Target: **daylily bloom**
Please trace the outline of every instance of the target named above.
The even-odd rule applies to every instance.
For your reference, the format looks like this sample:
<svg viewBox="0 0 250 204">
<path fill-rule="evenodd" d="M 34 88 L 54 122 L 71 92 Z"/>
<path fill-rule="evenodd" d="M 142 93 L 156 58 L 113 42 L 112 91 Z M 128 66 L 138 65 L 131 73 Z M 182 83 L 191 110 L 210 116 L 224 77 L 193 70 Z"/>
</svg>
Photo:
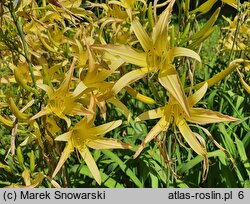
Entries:
<svg viewBox="0 0 250 204">
<path fill-rule="evenodd" d="M 74 63 L 72 63 L 72 65 L 64 80 L 58 89 L 54 90 L 49 86 L 45 84 L 38 84 L 37 86 L 45 91 L 48 95 L 49 99 L 48 103 L 46 107 L 42 108 L 42 110 L 32 117 L 29 119 L 32 120 L 36 119 L 44 115 L 47 115 L 53 113 L 60 118 L 65 120 L 67 122 L 67 126 L 70 127 L 71 123 L 71 120 L 65 115 L 88 115 L 93 114 L 92 112 L 88 110 L 80 104 L 80 103 L 76 101 L 81 97 L 83 93 L 87 88 L 81 81 L 73 92 L 70 92 L 69 90 L 72 77 L 74 69 Z"/>
<path fill-rule="evenodd" d="M 201 108 L 193 108 L 193 106 L 199 102 L 204 95 L 207 89 L 208 85 L 206 82 L 201 88 L 192 95 L 190 95 L 187 99 L 190 112 L 190 116 L 187 115 L 178 102 L 174 97 L 170 97 L 168 104 L 163 107 L 148 111 L 138 116 L 136 120 L 138 121 L 142 120 L 155 119 L 160 118 L 156 125 L 152 128 L 134 155 L 134 159 L 138 156 L 145 146 L 148 143 L 163 131 L 167 131 L 169 127 L 172 122 L 178 128 L 181 134 L 192 149 L 199 155 L 204 156 L 204 171 L 203 178 L 205 178 L 206 167 L 208 169 L 208 163 L 207 152 L 205 148 L 205 142 L 203 138 L 197 133 L 192 132 L 187 122 L 193 123 L 201 125 L 213 123 L 224 122 L 228 122 L 237 121 L 238 119 L 214 111 Z"/>
<path fill-rule="evenodd" d="M 86 163 L 95 180 L 96 180 L 99 185 L 101 184 L 101 176 L 95 161 L 90 152 L 88 148 L 97 149 L 126 149 L 131 147 L 130 145 L 118 141 L 114 139 L 101 137 L 100 135 L 103 135 L 108 132 L 118 127 L 122 122 L 121 120 L 113 121 L 96 127 L 92 127 L 93 121 L 89 122 L 86 116 L 81 121 L 74 126 L 70 131 L 63 134 L 59 136 L 54 140 L 59 141 L 67 141 L 67 145 L 66 145 L 64 150 L 61 155 L 60 159 L 56 168 L 51 178 L 55 177 L 55 176 L 62 166 L 67 159 L 74 150 L 76 148 Z"/>
<path fill-rule="evenodd" d="M 188 116 L 190 113 L 183 89 L 177 72 L 173 64 L 172 63 L 175 57 L 184 56 L 191 57 L 199 61 L 200 61 L 199 55 L 195 52 L 186 48 L 178 47 L 171 47 L 170 45 L 168 33 L 169 29 L 169 24 L 171 13 L 172 8 L 175 1 L 172 0 L 167 7 L 160 16 L 152 31 L 151 38 L 147 33 L 139 21 L 135 19 L 131 22 L 132 28 L 144 51 L 145 52 L 140 52 L 135 50 L 127 45 L 100 45 L 92 46 L 92 48 L 106 51 L 121 58 L 126 62 L 136 65 L 140 67 L 146 68 L 146 73 L 155 73 L 159 72 L 159 81 L 180 104 Z M 142 72 L 138 71 L 138 75 L 142 75 Z"/>
</svg>

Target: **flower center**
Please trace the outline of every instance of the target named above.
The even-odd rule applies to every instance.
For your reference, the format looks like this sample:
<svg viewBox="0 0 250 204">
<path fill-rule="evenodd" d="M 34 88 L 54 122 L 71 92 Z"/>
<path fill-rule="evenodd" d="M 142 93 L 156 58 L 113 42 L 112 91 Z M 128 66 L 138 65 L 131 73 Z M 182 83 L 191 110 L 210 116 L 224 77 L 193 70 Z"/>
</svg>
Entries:
<svg viewBox="0 0 250 204">
<path fill-rule="evenodd" d="M 52 98 L 49 102 L 49 107 L 54 113 L 59 115 L 63 113 L 64 109 L 66 108 L 65 105 L 65 98 L 58 96 L 56 96 Z"/>
<path fill-rule="evenodd" d="M 84 148 L 84 147 L 86 143 L 86 138 L 84 136 L 83 131 L 78 130 L 74 130 L 72 133 L 71 139 L 72 143 L 75 148 L 80 149 Z"/>
</svg>

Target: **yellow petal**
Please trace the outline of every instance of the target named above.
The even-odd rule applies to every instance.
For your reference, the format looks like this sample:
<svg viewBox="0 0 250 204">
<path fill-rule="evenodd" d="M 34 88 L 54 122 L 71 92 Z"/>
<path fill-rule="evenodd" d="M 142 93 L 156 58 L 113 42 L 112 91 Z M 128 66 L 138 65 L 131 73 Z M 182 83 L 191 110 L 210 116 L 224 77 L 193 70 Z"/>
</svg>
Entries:
<svg viewBox="0 0 250 204">
<path fill-rule="evenodd" d="M 113 92 L 116 94 L 123 88 L 132 83 L 142 78 L 146 75 L 147 71 L 146 67 L 141 69 L 137 69 L 129 72 L 122 76 L 114 85 L 112 89 L 112 93 Z"/>
<path fill-rule="evenodd" d="M 181 84 L 181 82 L 177 73 L 175 70 L 171 70 L 171 71 L 167 73 L 167 72 L 159 76 L 159 81 L 164 88 L 168 91 L 169 91 L 172 96 L 177 100 L 187 115 L 188 116 L 190 116 L 190 112 L 188 102 Z"/>
<path fill-rule="evenodd" d="M 167 7 L 162 13 L 159 17 L 159 18 L 153 29 L 152 36 L 153 42 L 156 48 L 157 54 L 160 55 L 167 49 L 169 48 L 168 31 L 168 26 L 169 26 L 172 8 L 175 1 L 176 0 L 172 0 Z"/>
<path fill-rule="evenodd" d="M 72 99 L 75 100 L 81 97 L 85 90 L 87 90 L 88 87 L 81 81 L 77 86 L 72 94 Z"/>
<path fill-rule="evenodd" d="M 201 62 L 201 59 L 199 55 L 195 52 L 193 50 L 181 47 L 177 47 L 173 49 L 173 57 L 175 57 L 184 56 L 193 58 L 200 62 Z"/>
<path fill-rule="evenodd" d="M 124 7 L 127 9 L 133 9 L 133 6 L 135 2 L 135 0 L 121 0 L 121 2 L 122 2 Z"/>
<path fill-rule="evenodd" d="M 131 148 L 131 145 L 123 143 L 113 139 L 105 138 L 99 138 L 101 139 L 97 139 L 88 141 L 86 145 L 91 148 L 94 149 L 126 149 Z"/>
<path fill-rule="evenodd" d="M 70 68 L 68 72 L 66 74 L 65 78 L 58 89 L 57 92 L 61 92 L 59 93 L 64 94 L 68 92 L 70 85 L 71 80 L 74 70 L 75 58 L 74 58 Z"/>
<path fill-rule="evenodd" d="M 190 107 L 192 107 L 193 106 L 201 100 L 205 94 L 207 90 L 208 85 L 209 84 L 205 83 L 204 84 L 200 89 L 190 96 L 189 95 L 188 100 Z"/>
<path fill-rule="evenodd" d="M 55 181 L 56 180 L 50 179 L 50 181 L 53 187 L 56 188 L 63 188 Z"/>
<path fill-rule="evenodd" d="M 54 92 L 52 88 L 45 84 L 38 84 L 36 85 L 47 93 L 49 98 L 51 98 Z"/>
<path fill-rule="evenodd" d="M 62 119 L 66 121 L 68 129 L 71 125 L 71 120 L 66 116 L 62 113 L 61 112 L 53 111 L 55 114 L 57 116 Z"/>
<path fill-rule="evenodd" d="M 92 111 L 87 109 L 88 108 L 83 107 L 83 105 L 79 103 L 69 103 L 71 104 L 67 105 L 65 110 L 64 111 L 65 114 L 72 116 L 79 115 L 83 116 L 92 115 L 95 113 L 93 112 Z"/>
<path fill-rule="evenodd" d="M 151 49 L 153 44 L 152 41 L 140 23 L 137 19 L 136 19 L 132 21 L 131 25 L 134 32 L 141 45 L 145 52 L 146 52 Z"/>
<path fill-rule="evenodd" d="M 156 119 L 162 117 L 164 114 L 164 108 L 166 107 L 161 107 L 156 109 L 150 110 L 139 115 L 135 120 L 135 121 L 146 120 Z"/>
<path fill-rule="evenodd" d="M 98 78 L 100 78 L 100 81 L 104 81 L 109 75 L 117 70 L 124 62 L 120 57 L 116 57 L 111 54 L 107 52 L 103 55 L 103 60 L 107 62 L 108 62 L 108 66 L 110 69 L 111 70 L 106 70 L 106 72 L 101 74 L 99 74 Z"/>
<path fill-rule="evenodd" d="M 203 181 L 206 180 L 207 174 L 208 174 L 209 166 L 208 159 L 208 155 L 206 155 L 205 157 L 204 155 L 203 170 L 202 179 Z M 206 150 L 206 143 L 203 137 L 199 135 L 200 134 L 194 132 L 194 134 L 200 143 L 202 147 Z"/>
<path fill-rule="evenodd" d="M 72 131 L 68 131 L 70 132 L 67 132 L 56 137 L 55 140 L 56 141 L 69 141 L 71 137 L 72 133 Z"/>
<path fill-rule="evenodd" d="M 166 131 L 168 129 L 170 120 L 170 116 L 166 116 L 168 117 L 162 117 L 157 123 L 150 131 L 147 135 L 146 137 L 137 150 L 133 157 L 135 159 L 141 152 L 144 148 L 147 143 L 148 143 L 163 131 Z"/>
<path fill-rule="evenodd" d="M 104 46 L 100 45 L 96 45 L 91 47 L 94 49 L 105 50 L 113 55 L 118 56 L 124 60 L 124 62 L 130 63 L 136 65 L 140 67 L 145 67 L 147 66 L 146 59 L 146 53 L 137 52 L 129 46 L 123 45 L 106 45 Z"/>
<path fill-rule="evenodd" d="M 187 118 L 188 121 L 193 123 L 202 124 L 216 123 L 221 122 L 231 122 L 238 121 L 239 119 L 226 115 L 220 113 L 215 111 L 199 108 L 193 108 L 190 110 L 191 116 L 190 118 Z"/>
<path fill-rule="evenodd" d="M 74 148 L 70 140 L 66 145 L 62 153 L 61 154 L 60 159 L 52 175 L 52 178 L 54 178 L 63 165 L 70 155 L 74 150 Z"/>
<path fill-rule="evenodd" d="M 42 116 L 47 115 L 52 113 L 52 112 L 47 106 L 45 107 L 39 112 L 30 118 L 30 120 L 34 120 Z"/>
<path fill-rule="evenodd" d="M 199 141 L 197 139 L 195 135 L 191 130 L 185 121 L 186 120 L 182 120 L 178 122 L 177 125 L 182 135 L 189 145 L 198 155 L 202 155 L 202 156 L 206 157 L 207 153 L 205 149 L 206 148 L 203 148 Z"/>
<path fill-rule="evenodd" d="M 101 185 L 101 176 L 98 168 L 95 161 L 87 147 L 84 148 L 80 150 L 79 151 L 82 157 L 86 163 L 95 180 L 96 180 L 99 185 Z"/>
<path fill-rule="evenodd" d="M 122 124 L 122 120 L 116 120 L 118 121 L 113 121 L 102 125 L 91 128 L 90 133 L 91 131 L 91 135 L 95 136 L 99 135 L 103 135 L 108 132 L 116 128 Z"/>
<path fill-rule="evenodd" d="M 88 67 L 87 74 L 84 80 L 84 83 L 88 84 L 89 83 L 93 80 L 98 72 L 98 69 L 96 65 L 96 59 L 91 50 L 90 49 L 90 48 L 87 42 L 86 43 L 86 44 L 88 52 L 88 57 L 89 55 L 88 62 Z"/>
</svg>

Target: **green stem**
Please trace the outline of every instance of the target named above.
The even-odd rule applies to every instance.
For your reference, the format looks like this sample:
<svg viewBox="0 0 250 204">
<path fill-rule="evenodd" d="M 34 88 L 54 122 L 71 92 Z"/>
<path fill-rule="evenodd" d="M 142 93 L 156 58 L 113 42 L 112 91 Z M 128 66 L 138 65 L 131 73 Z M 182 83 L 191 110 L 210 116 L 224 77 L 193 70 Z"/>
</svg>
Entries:
<svg viewBox="0 0 250 204">
<path fill-rule="evenodd" d="M 31 60 L 28 50 L 27 45 L 25 40 L 25 36 L 21 25 L 18 20 L 14 10 L 13 2 L 11 0 L 8 6 L 9 9 L 14 22 L 21 39 L 24 51 L 24 55 L 28 63 L 29 72 L 30 72 L 33 84 L 36 89 L 36 83 L 34 73 L 33 73 Z"/>
</svg>

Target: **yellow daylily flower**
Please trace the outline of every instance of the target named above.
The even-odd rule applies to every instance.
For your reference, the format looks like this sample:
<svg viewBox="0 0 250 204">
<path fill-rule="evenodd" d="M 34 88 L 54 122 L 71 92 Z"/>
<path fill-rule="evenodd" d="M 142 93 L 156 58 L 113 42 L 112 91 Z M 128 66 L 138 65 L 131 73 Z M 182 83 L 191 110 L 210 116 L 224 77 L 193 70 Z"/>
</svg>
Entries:
<svg viewBox="0 0 250 204">
<path fill-rule="evenodd" d="M 33 120 L 45 115 L 47 115 L 53 113 L 60 118 L 65 120 L 67 122 L 67 126 L 70 127 L 71 123 L 71 120 L 65 115 L 86 115 L 93 114 L 92 112 L 88 110 L 80 104 L 80 103 L 76 101 L 81 97 L 83 93 L 87 88 L 81 81 L 73 92 L 70 92 L 69 90 L 72 77 L 74 69 L 74 62 L 73 62 L 71 67 L 64 80 L 58 89 L 54 90 L 49 86 L 45 84 L 38 84 L 37 86 L 45 91 L 48 95 L 49 99 L 48 103 L 46 107 L 42 108 L 42 110 L 32 117 L 31 116 L 30 120 Z"/>
<path fill-rule="evenodd" d="M 110 122 L 96 127 L 92 127 L 93 122 L 88 122 L 88 119 L 85 117 L 78 123 L 69 131 L 59 136 L 54 140 L 59 141 L 66 141 L 67 143 L 64 150 L 61 155 L 60 159 L 56 168 L 53 173 L 52 178 L 54 178 L 57 173 L 70 155 L 74 150 L 76 148 L 86 163 L 95 180 L 96 180 L 99 185 L 101 184 L 101 176 L 95 161 L 90 152 L 88 148 L 97 149 L 126 149 L 131 147 L 130 145 L 118 141 L 114 139 L 101 137 L 100 135 L 103 135 L 108 132 L 116 128 L 121 125 L 122 121 L 120 120 Z"/>
<path fill-rule="evenodd" d="M 159 81 L 169 92 L 181 105 L 185 112 L 189 115 L 190 113 L 188 107 L 186 98 L 178 75 L 173 64 L 172 63 L 175 57 L 184 56 L 190 57 L 195 59 L 201 61 L 199 55 L 195 52 L 189 49 L 180 47 L 171 47 L 168 36 L 169 25 L 171 14 L 172 7 L 175 1 L 172 0 L 167 7 L 162 13 L 159 18 L 154 27 L 150 37 L 145 30 L 139 21 L 135 19 L 131 22 L 132 28 L 134 32 L 144 51 L 145 52 L 140 52 L 135 50 L 127 45 L 99 45 L 92 46 L 92 48 L 106 51 L 114 55 L 118 56 L 126 62 L 145 68 L 147 73 L 155 73 L 159 72 Z"/>
<path fill-rule="evenodd" d="M 206 167 L 208 169 L 208 163 L 207 152 L 204 145 L 200 141 L 201 136 L 196 133 L 192 132 L 187 122 L 193 123 L 201 125 L 206 124 L 222 122 L 229 122 L 236 121 L 239 119 L 225 115 L 218 112 L 201 108 L 193 108 L 193 106 L 199 102 L 204 95 L 207 89 L 208 85 L 206 82 L 201 88 L 192 95 L 187 98 L 188 104 L 190 111 L 190 116 L 187 115 L 178 102 L 174 97 L 170 97 L 168 104 L 163 107 L 143 113 L 136 118 L 137 121 L 144 120 L 161 118 L 153 128 L 152 128 L 134 155 L 134 159 L 139 155 L 147 143 L 148 143 L 163 131 L 167 131 L 169 127 L 172 122 L 179 130 L 181 134 L 192 149 L 198 154 L 204 157 L 204 173 L 203 178 L 205 178 Z"/>
</svg>

